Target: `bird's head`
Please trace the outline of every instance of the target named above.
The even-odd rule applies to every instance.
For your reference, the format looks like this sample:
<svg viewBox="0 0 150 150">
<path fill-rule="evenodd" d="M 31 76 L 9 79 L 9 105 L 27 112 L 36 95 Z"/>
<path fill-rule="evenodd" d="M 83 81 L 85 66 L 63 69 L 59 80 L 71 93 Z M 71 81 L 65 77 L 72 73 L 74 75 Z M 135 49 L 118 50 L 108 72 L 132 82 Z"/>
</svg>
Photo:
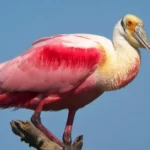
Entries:
<svg viewBox="0 0 150 150">
<path fill-rule="evenodd" d="M 142 20 L 136 16 L 129 14 L 125 16 L 121 19 L 120 23 L 121 27 L 123 30 L 122 29 L 122 34 L 125 38 L 133 47 L 138 48 L 145 48 L 149 50 L 150 50 L 150 41 L 149 41 L 146 33 L 144 27 Z"/>
</svg>

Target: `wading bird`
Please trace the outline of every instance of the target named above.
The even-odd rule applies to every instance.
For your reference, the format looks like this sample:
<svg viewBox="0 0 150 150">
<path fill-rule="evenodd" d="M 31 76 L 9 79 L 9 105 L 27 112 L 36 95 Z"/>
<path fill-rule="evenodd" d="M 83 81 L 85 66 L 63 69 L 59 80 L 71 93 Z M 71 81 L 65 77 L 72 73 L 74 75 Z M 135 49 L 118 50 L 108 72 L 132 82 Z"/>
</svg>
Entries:
<svg viewBox="0 0 150 150">
<path fill-rule="evenodd" d="M 141 20 L 134 15 L 128 14 L 118 21 L 118 22 L 114 28 L 113 37 L 113 41 L 101 36 L 89 34 L 65 34 L 42 38 L 34 42 L 29 50 L 28 50 L 21 55 L 13 59 L 0 64 L 0 108 L 7 108 L 11 107 L 24 108 L 35 110 L 31 120 L 33 124 L 52 140 L 62 146 L 64 144 L 42 125 L 40 118 L 41 111 L 56 111 L 64 109 L 68 109 L 69 111 L 66 125 L 63 136 L 63 143 L 70 145 L 71 143 L 71 134 L 73 122 L 76 111 L 90 103 L 106 91 L 116 90 L 124 87 L 134 79 L 138 73 L 141 59 L 139 49 L 137 48 L 145 48 L 150 50 L 150 42 L 149 42 Z"/>
</svg>

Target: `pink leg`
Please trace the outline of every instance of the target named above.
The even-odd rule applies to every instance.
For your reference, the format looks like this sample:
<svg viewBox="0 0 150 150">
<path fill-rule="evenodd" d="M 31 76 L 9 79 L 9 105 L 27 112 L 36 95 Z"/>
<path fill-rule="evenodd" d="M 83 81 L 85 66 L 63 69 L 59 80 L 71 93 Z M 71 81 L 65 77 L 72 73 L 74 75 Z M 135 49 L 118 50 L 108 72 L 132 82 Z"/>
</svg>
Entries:
<svg viewBox="0 0 150 150">
<path fill-rule="evenodd" d="M 63 143 L 49 131 L 47 130 L 41 122 L 41 120 L 40 115 L 44 105 L 47 100 L 45 99 L 47 98 L 45 98 L 41 100 L 40 104 L 39 104 L 31 118 L 31 122 L 33 123 L 35 127 L 42 131 L 49 139 L 55 142 L 59 145 L 63 147 Z"/>
<path fill-rule="evenodd" d="M 71 135 L 73 123 L 76 111 L 77 110 L 69 110 L 68 118 L 67 121 L 63 136 L 63 140 L 64 144 L 69 145 L 71 145 L 72 142 Z"/>
</svg>

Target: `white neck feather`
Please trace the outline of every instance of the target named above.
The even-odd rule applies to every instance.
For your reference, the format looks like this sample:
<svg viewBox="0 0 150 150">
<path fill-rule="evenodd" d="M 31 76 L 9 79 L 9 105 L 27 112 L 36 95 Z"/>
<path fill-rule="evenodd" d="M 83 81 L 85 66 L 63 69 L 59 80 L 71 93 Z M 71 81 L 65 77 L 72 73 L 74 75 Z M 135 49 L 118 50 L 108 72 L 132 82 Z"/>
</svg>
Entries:
<svg viewBox="0 0 150 150">
<path fill-rule="evenodd" d="M 103 74 L 102 80 L 105 82 L 104 87 L 104 88 L 106 91 L 119 89 L 119 88 L 123 87 L 133 80 L 134 78 L 137 74 L 139 70 L 140 64 L 140 54 L 139 50 L 130 45 L 128 41 L 124 38 L 123 34 L 124 32 L 120 24 L 120 20 L 116 26 L 115 25 L 113 36 L 113 46 L 114 46 L 113 50 L 109 51 L 108 52 L 107 54 L 108 60 L 105 65 L 100 67 L 101 68 L 100 71 L 102 76 Z"/>
<path fill-rule="evenodd" d="M 120 61 L 117 63 L 120 63 L 125 61 L 127 63 L 125 63 L 126 65 L 131 62 L 135 60 L 136 58 L 140 59 L 140 51 L 132 46 L 126 39 L 124 35 L 125 34 L 122 27 L 120 23 L 120 20 L 115 27 L 114 29 L 113 36 L 113 42 L 114 50 L 116 55 L 117 61 Z"/>
</svg>

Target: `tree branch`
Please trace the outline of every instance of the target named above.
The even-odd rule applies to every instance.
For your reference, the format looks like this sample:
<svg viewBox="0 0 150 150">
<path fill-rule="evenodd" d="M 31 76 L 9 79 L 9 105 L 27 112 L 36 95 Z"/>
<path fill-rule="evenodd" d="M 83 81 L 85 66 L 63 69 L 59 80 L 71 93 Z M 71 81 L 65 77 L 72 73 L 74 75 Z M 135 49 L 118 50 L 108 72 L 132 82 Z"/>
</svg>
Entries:
<svg viewBox="0 0 150 150">
<path fill-rule="evenodd" d="M 13 133 L 21 137 L 21 141 L 24 141 L 29 144 L 30 148 L 31 146 L 39 150 L 80 150 L 82 149 L 83 141 L 83 136 L 80 136 L 76 138 L 72 146 L 69 146 L 65 145 L 64 148 L 61 147 L 57 144 L 52 141 L 43 134 L 40 130 L 35 127 L 29 122 L 27 121 L 25 122 L 18 120 L 14 121 L 10 121 L 12 122 L 10 123 Z"/>
</svg>

